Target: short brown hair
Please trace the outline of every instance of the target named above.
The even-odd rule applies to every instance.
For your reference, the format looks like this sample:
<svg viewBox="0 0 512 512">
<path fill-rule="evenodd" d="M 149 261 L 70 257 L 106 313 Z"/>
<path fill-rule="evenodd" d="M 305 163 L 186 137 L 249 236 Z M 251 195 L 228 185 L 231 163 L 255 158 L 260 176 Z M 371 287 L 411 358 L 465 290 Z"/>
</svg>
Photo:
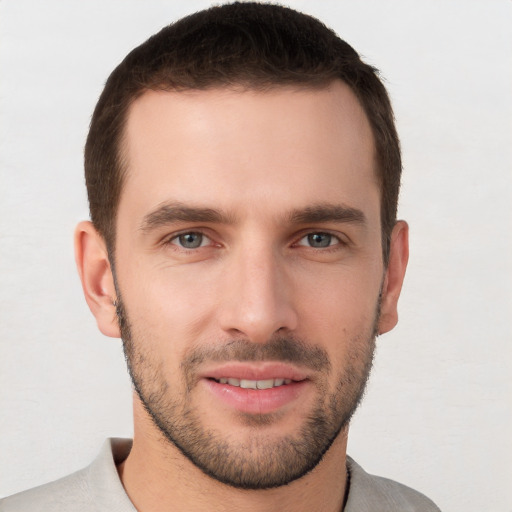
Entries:
<svg viewBox="0 0 512 512">
<path fill-rule="evenodd" d="M 389 98 L 375 68 L 364 63 L 354 49 L 318 20 L 283 6 L 257 3 L 238 2 L 207 9 L 188 16 L 166 27 L 129 53 L 108 79 L 94 111 L 85 148 L 85 174 L 92 222 L 106 241 L 112 259 L 114 251 L 116 215 L 126 167 L 120 150 L 127 113 L 132 101 L 148 90 L 198 90 L 216 87 L 243 86 L 252 89 L 266 89 L 278 86 L 323 87 L 338 79 L 346 83 L 358 98 L 369 120 L 375 141 L 377 173 L 381 189 L 381 217 L 383 257 L 388 260 L 390 236 L 395 223 L 401 172 L 400 147 Z"/>
</svg>

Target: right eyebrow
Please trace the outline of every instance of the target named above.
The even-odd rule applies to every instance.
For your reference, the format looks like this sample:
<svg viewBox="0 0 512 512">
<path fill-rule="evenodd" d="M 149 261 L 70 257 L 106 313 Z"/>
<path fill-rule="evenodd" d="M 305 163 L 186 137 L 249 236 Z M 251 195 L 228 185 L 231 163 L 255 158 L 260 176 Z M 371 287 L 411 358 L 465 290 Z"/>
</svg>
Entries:
<svg viewBox="0 0 512 512">
<path fill-rule="evenodd" d="M 187 206 L 178 202 L 168 202 L 160 205 L 153 211 L 144 216 L 139 229 L 144 232 L 147 233 L 159 227 L 179 222 L 195 222 L 216 223 L 233 224 L 233 218 L 216 209 L 200 207 Z"/>
</svg>

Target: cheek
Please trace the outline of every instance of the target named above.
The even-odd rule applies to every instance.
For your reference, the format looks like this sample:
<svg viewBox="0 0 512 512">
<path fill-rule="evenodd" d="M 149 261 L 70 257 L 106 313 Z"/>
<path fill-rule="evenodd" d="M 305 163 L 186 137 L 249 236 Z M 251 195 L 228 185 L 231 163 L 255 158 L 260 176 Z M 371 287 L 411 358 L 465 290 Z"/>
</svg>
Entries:
<svg viewBox="0 0 512 512">
<path fill-rule="evenodd" d="M 194 339 L 201 333 L 204 335 L 204 329 L 214 316 L 215 306 L 217 299 L 215 295 L 215 279 L 211 272 L 206 274 L 200 271 L 192 272 L 188 269 L 170 268 L 155 268 L 143 271 L 139 268 L 138 270 L 125 273 L 130 277 L 122 282 L 121 291 L 133 326 L 144 330 L 145 336 L 150 344 L 171 343 L 175 348 Z"/>
<path fill-rule="evenodd" d="M 297 305 L 302 320 L 301 324 L 306 336 L 310 339 L 335 345 L 339 350 L 343 350 L 343 340 L 365 337 L 372 333 L 376 318 L 378 298 L 381 281 L 378 270 L 374 273 L 360 273 L 345 269 L 322 276 L 317 275 L 309 279 L 302 279 L 301 284 L 297 289 Z"/>
</svg>

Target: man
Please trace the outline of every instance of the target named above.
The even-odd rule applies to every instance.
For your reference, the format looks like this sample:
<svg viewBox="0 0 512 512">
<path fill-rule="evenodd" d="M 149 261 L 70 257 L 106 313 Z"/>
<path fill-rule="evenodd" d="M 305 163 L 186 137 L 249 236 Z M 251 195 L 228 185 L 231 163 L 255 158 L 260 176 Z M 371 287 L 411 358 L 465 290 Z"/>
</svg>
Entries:
<svg viewBox="0 0 512 512">
<path fill-rule="evenodd" d="M 428 498 L 396 482 L 368 475 L 346 453 L 349 421 L 362 396 L 371 367 L 376 336 L 392 329 L 397 321 L 397 303 L 408 259 L 407 224 L 395 219 L 401 168 L 399 145 L 389 99 L 373 68 L 363 63 L 353 49 L 316 20 L 283 7 L 245 3 L 217 7 L 194 14 L 166 28 L 132 51 L 111 75 L 95 109 L 85 150 L 85 170 L 92 222 L 83 222 L 76 229 L 76 258 L 86 300 L 104 335 L 121 338 L 134 388 L 134 440 L 109 440 L 97 460 L 89 467 L 64 479 L 3 500 L 1 510 L 108 510 L 131 511 L 175 510 L 356 511 L 439 510 Z"/>
</svg>

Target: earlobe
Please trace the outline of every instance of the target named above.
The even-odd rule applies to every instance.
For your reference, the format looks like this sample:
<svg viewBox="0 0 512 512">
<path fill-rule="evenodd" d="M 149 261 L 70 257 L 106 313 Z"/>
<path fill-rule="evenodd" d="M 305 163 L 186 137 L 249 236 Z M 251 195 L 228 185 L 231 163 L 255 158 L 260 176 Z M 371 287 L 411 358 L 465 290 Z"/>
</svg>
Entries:
<svg viewBox="0 0 512 512">
<path fill-rule="evenodd" d="M 83 221 L 76 226 L 74 241 L 76 263 L 86 301 L 97 322 L 99 330 L 107 336 L 119 338 L 120 336 L 115 307 L 116 293 L 112 271 L 105 242 L 103 238 L 96 230 L 91 222 Z"/>
<path fill-rule="evenodd" d="M 391 235 L 390 252 L 388 265 L 385 274 L 383 285 L 381 301 L 381 311 L 379 321 L 379 334 L 383 334 L 394 328 L 398 321 L 397 305 L 405 275 L 409 254 L 408 234 L 409 230 L 407 223 L 404 221 L 398 221 L 395 225 Z"/>
</svg>

